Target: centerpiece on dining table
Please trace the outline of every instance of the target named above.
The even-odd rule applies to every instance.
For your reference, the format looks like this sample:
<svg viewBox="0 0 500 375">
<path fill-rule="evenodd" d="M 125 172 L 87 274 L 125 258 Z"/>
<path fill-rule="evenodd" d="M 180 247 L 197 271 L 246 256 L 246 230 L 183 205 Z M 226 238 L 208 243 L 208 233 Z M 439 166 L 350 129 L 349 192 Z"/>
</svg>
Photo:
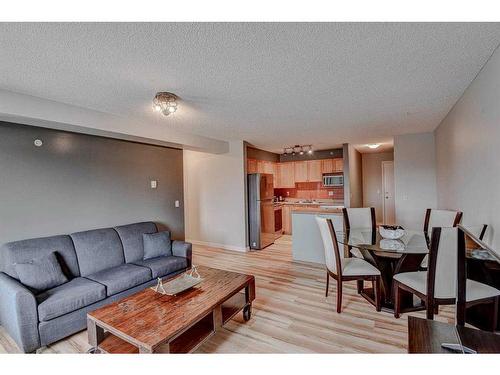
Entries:
<svg viewBox="0 0 500 375">
<path fill-rule="evenodd" d="M 383 238 L 380 242 L 380 248 L 388 250 L 404 250 L 404 244 L 401 238 L 405 235 L 405 231 L 403 227 L 399 226 L 383 225 L 379 225 L 379 232 L 382 238 Z"/>
</svg>

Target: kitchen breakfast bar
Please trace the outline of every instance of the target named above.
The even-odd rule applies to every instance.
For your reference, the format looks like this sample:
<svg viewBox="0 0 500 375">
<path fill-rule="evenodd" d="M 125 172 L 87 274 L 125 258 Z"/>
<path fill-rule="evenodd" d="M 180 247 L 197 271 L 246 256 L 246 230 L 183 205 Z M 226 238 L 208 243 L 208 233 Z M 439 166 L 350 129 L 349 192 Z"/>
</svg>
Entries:
<svg viewBox="0 0 500 375">
<path fill-rule="evenodd" d="M 292 247 L 293 259 L 297 261 L 301 261 L 317 263 L 325 265 L 325 261 L 323 243 L 321 237 L 315 218 L 317 215 L 331 219 L 335 230 L 343 230 L 343 216 L 341 207 L 329 208 L 310 208 L 304 207 L 302 208 L 296 208 L 292 210 Z"/>
</svg>

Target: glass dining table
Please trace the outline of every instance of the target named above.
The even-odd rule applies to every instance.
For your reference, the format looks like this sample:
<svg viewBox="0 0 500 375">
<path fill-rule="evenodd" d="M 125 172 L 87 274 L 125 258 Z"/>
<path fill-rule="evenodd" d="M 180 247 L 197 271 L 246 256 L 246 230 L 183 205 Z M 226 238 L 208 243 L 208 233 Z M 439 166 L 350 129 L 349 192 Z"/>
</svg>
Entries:
<svg viewBox="0 0 500 375">
<path fill-rule="evenodd" d="M 336 234 L 338 243 L 343 245 L 346 253 L 352 252 L 352 249 L 358 249 L 364 259 L 379 269 L 381 273 L 381 294 L 382 310 L 393 312 L 392 287 L 393 276 L 398 273 L 417 271 L 421 269 L 421 264 L 424 258 L 428 253 L 428 239 L 426 235 L 423 231 L 415 231 L 407 230 L 402 238 L 397 240 L 385 239 L 380 235 L 378 229 L 367 228 L 365 229 L 352 229 L 346 232 L 342 231 L 336 231 Z M 415 301 L 411 294 L 407 293 L 402 296 L 402 311 L 406 312 L 420 310 L 424 309 L 422 301 L 418 300 Z M 375 306 L 373 288 L 365 288 L 361 280 L 358 284 L 358 292 L 371 303 Z"/>
</svg>

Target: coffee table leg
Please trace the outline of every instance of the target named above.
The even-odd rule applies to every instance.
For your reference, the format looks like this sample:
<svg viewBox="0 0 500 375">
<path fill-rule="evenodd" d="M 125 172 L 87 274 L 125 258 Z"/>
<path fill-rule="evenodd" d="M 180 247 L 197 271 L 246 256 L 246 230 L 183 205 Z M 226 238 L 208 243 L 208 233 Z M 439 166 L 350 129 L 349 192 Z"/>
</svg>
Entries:
<svg viewBox="0 0 500 375">
<path fill-rule="evenodd" d="M 245 321 L 249 321 L 251 319 L 252 303 L 252 302 L 255 298 L 255 279 L 252 279 L 249 283 L 245 288 L 246 305 L 243 310 L 243 317 Z"/>
<path fill-rule="evenodd" d="M 89 343 L 92 347 L 92 348 L 88 350 L 88 353 L 96 354 L 101 352 L 98 348 L 99 344 L 104 340 L 104 329 L 98 326 L 97 325 L 93 320 L 89 319 L 87 319 L 87 323 L 88 339 Z"/>
<path fill-rule="evenodd" d="M 243 315 L 244 321 L 249 321 L 251 318 L 251 311 L 252 305 L 250 304 L 248 305 L 246 305 L 243 310 Z"/>
<path fill-rule="evenodd" d="M 153 352 L 153 351 L 145 347 L 139 346 L 139 353 L 142 354 L 152 354 Z M 170 351 L 169 344 L 166 344 L 162 345 L 162 353 L 169 353 Z"/>
</svg>

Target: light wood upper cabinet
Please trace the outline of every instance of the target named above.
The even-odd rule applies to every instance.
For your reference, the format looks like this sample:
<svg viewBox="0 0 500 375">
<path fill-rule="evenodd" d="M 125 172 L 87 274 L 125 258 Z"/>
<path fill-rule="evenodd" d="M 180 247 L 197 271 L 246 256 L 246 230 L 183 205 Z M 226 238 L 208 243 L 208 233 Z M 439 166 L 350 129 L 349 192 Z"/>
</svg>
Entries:
<svg viewBox="0 0 500 375">
<path fill-rule="evenodd" d="M 278 183 L 275 187 L 284 188 L 295 188 L 295 177 L 294 162 L 286 162 L 284 163 L 278 163 L 277 166 Z"/>
<path fill-rule="evenodd" d="M 311 182 L 321 182 L 322 180 L 321 160 L 309 160 L 311 161 L 307 161 L 307 167 L 308 181 Z"/>
<path fill-rule="evenodd" d="M 300 161 L 294 162 L 295 182 L 318 182 L 322 181 L 321 160 L 310 160 L 308 161 Z"/>
<path fill-rule="evenodd" d="M 307 162 L 305 161 L 295 161 L 297 162 L 293 162 L 294 166 L 295 180 L 295 182 L 307 182 L 308 180 L 308 169 Z"/>
<path fill-rule="evenodd" d="M 257 161 L 254 159 L 247 159 L 247 172 L 248 174 L 257 173 Z"/>
<path fill-rule="evenodd" d="M 335 158 L 337 159 L 333 159 L 334 165 L 334 172 L 343 172 L 343 159 L 341 158 Z"/>
<path fill-rule="evenodd" d="M 256 161 L 257 169 L 256 173 L 264 173 L 264 161 L 262 160 L 258 160 Z"/>
<path fill-rule="evenodd" d="M 321 162 L 321 172 L 324 173 L 334 173 L 343 172 L 343 159 L 341 158 L 336 158 L 334 159 L 322 159 Z"/>
<path fill-rule="evenodd" d="M 277 163 L 269 161 L 251 159 L 247 159 L 247 173 L 262 173 L 273 174 L 274 188 L 295 188 L 295 182 L 321 182 L 323 173 L 332 173 L 343 172 L 343 159 L 338 158 L 334 159 L 311 160 L 291 162 Z"/>
<path fill-rule="evenodd" d="M 264 161 L 263 164 L 263 172 L 260 173 L 273 174 L 274 171 L 273 166 L 274 163 L 270 161 Z"/>
<path fill-rule="evenodd" d="M 278 163 L 272 163 L 273 175 L 273 180 L 274 186 L 275 188 L 279 186 L 279 182 L 278 167 Z"/>
<path fill-rule="evenodd" d="M 333 173 L 334 171 L 334 159 L 322 159 L 321 162 L 321 172 L 326 174 L 329 173 Z"/>
</svg>

